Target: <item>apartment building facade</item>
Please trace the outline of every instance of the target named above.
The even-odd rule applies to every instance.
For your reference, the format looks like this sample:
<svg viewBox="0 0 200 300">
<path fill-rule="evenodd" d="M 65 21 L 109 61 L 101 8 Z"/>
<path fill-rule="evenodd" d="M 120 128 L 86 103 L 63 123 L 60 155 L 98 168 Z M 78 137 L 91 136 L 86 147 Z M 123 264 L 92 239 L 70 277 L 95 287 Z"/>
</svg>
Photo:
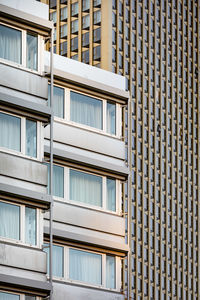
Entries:
<svg viewBox="0 0 200 300">
<path fill-rule="evenodd" d="M 131 257 L 129 261 L 127 271 L 129 275 L 127 296 L 131 299 L 198 299 L 200 288 L 199 272 L 200 268 L 200 260 L 198 254 L 200 248 L 198 228 L 199 224 L 199 106 L 199 21 L 200 2 L 196 0 L 149 0 L 105 0 L 97 1 L 81 0 L 55 1 L 48 1 L 50 9 L 50 19 L 53 20 L 57 35 L 54 40 L 54 52 L 119 74 L 123 74 L 126 78 L 126 88 L 130 90 L 132 104 L 131 131 L 130 139 L 131 145 L 128 150 L 132 168 L 130 185 L 126 190 L 130 192 L 131 211 L 128 212 L 131 222 L 127 227 L 131 250 Z M 125 194 L 124 203 L 128 200 Z"/>
<path fill-rule="evenodd" d="M 125 192 L 124 185 L 129 175 L 125 149 L 125 131 L 123 120 L 129 99 L 129 93 L 125 91 L 125 78 L 121 76 L 56 55 L 44 51 L 44 44 L 51 38 L 53 25 L 49 20 L 48 5 L 32 0 L 26 2 L 13 0 L 9 2 L 0 0 L 0 71 L 2 75 L 0 79 L 0 300 L 79 299 L 125 299 L 123 288 L 124 275 L 122 270 L 123 260 L 127 258 L 129 249 L 125 235 L 125 224 L 123 198 Z M 53 100 L 50 95 L 51 88 L 53 92 Z M 52 84 L 52 71 L 54 79 Z"/>
</svg>

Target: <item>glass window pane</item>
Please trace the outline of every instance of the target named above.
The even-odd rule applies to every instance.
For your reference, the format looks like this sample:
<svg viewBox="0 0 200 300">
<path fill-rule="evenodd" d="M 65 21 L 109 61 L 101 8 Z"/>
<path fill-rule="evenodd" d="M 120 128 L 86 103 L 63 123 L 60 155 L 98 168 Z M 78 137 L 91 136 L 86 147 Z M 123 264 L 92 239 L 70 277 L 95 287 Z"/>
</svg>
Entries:
<svg viewBox="0 0 200 300">
<path fill-rule="evenodd" d="M 34 157 L 37 157 L 37 123 L 35 121 L 27 120 L 26 121 L 26 155 Z"/>
<path fill-rule="evenodd" d="M 20 238 L 20 207 L 16 205 L 8 204 L 9 203 L 0 202 L 0 236 L 13 239 L 19 240 Z"/>
<path fill-rule="evenodd" d="M 26 243 L 33 245 L 36 245 L 36 209 L 31 208 L 27 207 L 25 207 L 25 239 Z"/>
<path fill-rule="evenodd" d="M 61 117 L 59 118 L 64 118 L 64 89 L 59 87 L 54 86 L 53 89 L 53 100 L 54 116 Z M 51 87 L 52 86 L 48 85 L 48 101 L 50 105 L 50 91 Z"/>
<path fill-rule="evenodd" d="M 116 105 L 109 102 L 107 102 L 107 132 L 111 134 L 116 134 Z"/>
<path fill-rule="evenodd" d="M 9 115 L 8 114 L 0 113 L 0 133 L 1 131 L 0 138 L 0 147 L 5 147 L 13 150 L 20 151 L 21 151 L 21 120 L 20 118 Z"/>
<path fill-rule="evenodd" d="M 4 292 L 0 292 L 0 300 L 20 300 L 20 295 L 13 294 Z"/>
<path fill-rule="evenodd" d="M 78 171 L 70 169 L 70 200 L 93 205 L 101 207 L 102 205 L 102 177 L 93 175 Z"/>
<path fill-rule="evenodd" d="M 85 15 L 87 16 L 83 16 L 82 19 L 82 28 L 84 29 L 89 28 L 90 24 L 90 15 Z"/>
<path fill-rule="evenodd" d="M 70 94 L 70 117 L 71 121 L 72 121 L 82 124 L 100 129 L 102 129 L 102 101 L 88 96 L 77 93 L 71 91 Z"/>
<path fill-rule="evenodd" d="M 69 275 L 70 279 L 95 284 L 101 285 L 102 283 L 102 257 L 101 255 L 87 252 L 73 249 L 69 249 Z"/>
<path fill-rule="evenodd" d="M 20 64 L 22 63 L 22 32 L 18 30 L 2 25 L 0 25 L 0 45 L 1 43 L 0 50 L 0 58 L 6 59 Z"/>
<path fill-rule="evenodd" d="M 63 254 L 64 252 L 64 248 L 61 246 L 53 245 L 53 257 L 52 259 L 53 263 L 52 270 L 53 276 L 58 277 L 60 278 L 64 276 L 63 274 L 64 258 Z M 47 272 L 49 275 L 49 247 L 45 248 L 44 249 L 44 250 L 47 254 Z M 47 246 L 47 244 L 44 245 Z"/>
<path fill-rule="evenodd" d="M 59 197 L 64 197 L 64 169 L 65 168 L 55 165 L 53 167 L 53 195 Z M 50 181 L 50 165 L 48 164 L 46 164 L 48 168 L 48 194 L 50 191 L 49 192 Z"/>
<path fill-rule="evenodd" d="M 107 254 L 106 259 L 106 287 L 108 288 L 112 288 L 112 289 L 116 288 L 115 279 L 116 275 L 115 274 L 115 257 L 111 256 L 108 256 Z"/>
<path fill-rule="evenodd" d="M 112 211 L 116 211 L 116 183 L 115 179 L 113 179 L 107 178 L 107 204 L 106 202 L 107 206 L 107 209 Z"/>
<path fill-rule="evenodd" d="M 34 69 L 32 70 L 37 70 L 38 68 L 38 37 L 29 33 L 27 33 L 27 68 Z"/>
<path fill-rule="evenodd" d="M 25 300 L 36 300 L 36 297 L 34 296 L 25 295 Z"/>
<path fill-rule="evenodd" d="M 67 29 L 67 24 L 63 24 L 65 25 L 61 25 L 60 28 L 60 37 L 63 38 L 67 38 L 67 33 L 68 27 Z M 56 33 L 56 29 L 54 32 Z"/>
</svg>

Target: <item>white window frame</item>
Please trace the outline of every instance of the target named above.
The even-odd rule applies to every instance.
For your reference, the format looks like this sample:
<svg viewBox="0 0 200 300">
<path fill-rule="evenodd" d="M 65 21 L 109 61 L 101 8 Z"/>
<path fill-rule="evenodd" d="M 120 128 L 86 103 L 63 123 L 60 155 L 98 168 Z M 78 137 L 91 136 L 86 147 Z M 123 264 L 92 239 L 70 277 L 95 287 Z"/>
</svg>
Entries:
<svg viewBox="0 0 200 300">
<path fill-rule="evenodd" d="M 35 34 L 38 38 L 38 66 L 37 70 L 35 70 L 31 69 L 26 66 L 26 58 L 27 40 L 27 34 L 30 31 L 22 29 L 15 26 L 12 26 L 2 22 L 0 22 L 0 25 L 3 25 L 9 28 L 15 29 L 22 32 L 22 42 L 21 46 L 22 52 L 22 63 L 20 64 L 17 63 L 6 59 L 0 58 L 0 62 L 13 66 L 24 69 L 33 73 L 39 74 L 38 73 L 42 74 L 44 68 L 42 68 L 43 57 L 42 56 L 43 51 L 44 47 L 44 42 L 43 37 L 36 33 Z"/>
<path fill-rule="evenodd" d="M 27 294 L 22 294 L 18 292 L 14 292 L 9 290 L 0 290 L 0 292 L 5 293 L 11 294 L 15 295 L 20 296 L 20 300 L 25 300 L 25 296 L 30 296 Z M 36 300 L 41 300 L 41 297 L 35 296 L 33 294 L 33 298 L 34 296 Z"/>
<path fill-rule="evenodd" d="M 26 119 L 31 121 L 31 117 L 30 120 L 28 117 L 24 117 L 8 112 L 10 113 L 0 110 L 0 113 L 3 113 L 20 119 L 21 121 L 20 135 L 21 141 L 20 140 L 21 151 L 18 151 L 4 147 L 0 146 L 0 151 L 3 152 L 9 153 L 13 153 L 18 156 L 24 156 L 29 158 L 33 160 L 42 160 L 43 150 L 42 152 L 43 147 L 42 138 L 43 137 L 42 132 L 42 124 L 40 121 L 36 121 L 35 119 L 36 124 L 37 142 L 37 152 L 36 157 L 34 157 L 26 155 Z"/>
<path fill-rule="evenodd" d="M 36 245 L 31 245 L 33 244 L 26 243 L 26 239 L 25 232 L 26 234 L 25 221 L 25 207 L 30 207 L 27 205 L 20 204 L 18 203 L 5 201 L 0 198 L 0 202 L 5 203 L 12 205 L 18 206 L 20 209 L 19 215 L 20 221 L 20 232 L 19 230 L 20 235 L 20 239 L 18 240 L 6 237 L 4 237 L 0 236 L 0 241 L 4 241 L 12 242 L 16 244 L 20 244 L 28 246 L 34 248 L 42 248 L 43 242 L 43 217 L 41 209 L 37 208 L 35 208 L 36 210 Z"/>
<path fill-rule="evenodd" d="M 107 132 L 107 102 L 112 102 L 112 101 L 99 98 L 96 97 L 82 92 L 77 91 L 74 89 L 65 88 L 56 84 L 53 86 L 61 88 L 64 90 L 64 118 L 59 118 L 61 117 L 54 116 L 54 120 L 59 122 L 62 123 L 66 123 L 74 126 L 80 128 L 91 131 L 101 134 L 113 137 L 114 138 L 121 139 L 122 133 L 122 108 L 120 104 L 118 103 L 114 103 L 116 108 L 116 114 L 115 118 L 116 124 L 115 128 L 116 134 L 111 134 Z M 99 129 L 89 126 L 75 122 L 70 120 L 70 91 L 80 94 L 94 98 L 94 99 L 102 101 L 102 111 L 103 125 L 103 129 Z"/>
<path fill-rule="evenodd" d="M 105 176 L 97 174 L 83 170 L 75 169 L 77 168 L 62 166 L 57 164 L 53 164 L 55 165 L 64 168 L 64 179 L 63 177 L 64 183 L 64 198 L 55 196 L 53 196 L 54 198 L 55 199 L 60 201 L 69 203 L 80 207 L 84 207 L 100 211 L 104 211 L 109 213 L 111 214 L 120 215 L 121 213 L 121 198 L 122 186 L 121 181 L 113 177 L 107 176 Z M 72 200 L 70 200 L 70 177 L 69 173 L 70 169 L 92 175 L 101 177 L 102 179 L 102 205 L 101 207 L 90 204 L 85 203 L 83 202 L 79 202 Z M 107 207 L 107 178 L 110 178 L 115 180 L 116 192 L 116 200 L 115 198 L 116 210 L 114 211 L 109 210 L 105 207 Z"/>
<path fill-rule="evenodd" d="M 117 256 L 98 252 L 87 249 L 78 248 L 67 246 L 62 245 L 54 243 L 53 245 L 63 247 L 63 277 L 61 277 L 53 276 L 53 279 L 58 280 L 64 282 L 68 282 L 76 284 L 79 284 L 83 286 L 97 287 L 98 288 L 103 289 L 120 292 L 121 286 L 121 258 Z M 70 279 L 69 276 L 69 249 L 73 249 L 78 250 L 84 252 L 89 252 L 89 253 L 101 255 L 102 259 L 101 271 L 102 275 L 102 284 L 100 285 L 93 284 L 77 280 Z M 107 254 L 109 256 L 113 256 L 115 259 L 115 288 L 107 288 L 106 285 L 106 258 Z"/>
</svg>

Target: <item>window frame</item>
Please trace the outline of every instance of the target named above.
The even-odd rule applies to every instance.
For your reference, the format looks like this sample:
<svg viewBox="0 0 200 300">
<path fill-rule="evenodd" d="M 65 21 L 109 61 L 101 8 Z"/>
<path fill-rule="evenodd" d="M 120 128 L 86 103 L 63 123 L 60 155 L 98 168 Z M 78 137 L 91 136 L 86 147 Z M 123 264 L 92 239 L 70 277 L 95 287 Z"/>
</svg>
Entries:
<svg viewBox="0 0 200 300">
<path fill-rule="evenodd" d="M 44 42 L 42 36 L 35 32 L 30 30 L 22 29 L 18 27 L 5 23 L 0 21 L 0 25 L 2 25 L 6 27 L 20 31 L 22 35 L 21 45 L 22 57 L 22 63 L 20 64 L 7 59 L 1 58 L 0 57 L 0 62 L 9 65 L 24 69 L 27 71 L 38 74 L 38 73 L 41 74 L 43 70 L 42 65 L 42 58 L 43 48 Z M 29 33 L 37 36 L 38 51 L 37 52 L 37 70 L 31 69 L 27 67 L 27 60 L 26 62 L 27 56 L 26 54 L 27 50 L 27 33 Z"/>
<path fill-rule="evenodd" d="M 84 249 L 77 247 L 66 246 L 61 244 L 55 243 L 53 243 L 53 246 L 56 246 L 63 247 L 63 255 L 62 259 L 63 263 L 63 277 L 58 277 L 53 275 L 53 280 L 58 280 L 63 282 L 67 282 L 75 284 L 79 284 L 83 286 L 87 286 L 107 290 L 118 292 L 120 292 L 121 284 L 121 258 L 118 256 L 99 252 L 90 250 L 91 249 Z M 94 254 L 101 255 L 101 259 L 102 263 L 101 266 L 102 284 L 94 284 L 78 280 L 70 279 L 69 274 L 69 263 L 70 261 L 69 252 L 70 248 L 75 250 Z M 113 256 L 115 259 L 115 288 L 112 288 L 106 287 L 106 256 Z M 45 242 L 45 244 L 48 248 L 49 243 Z M 49 262 L 48 258 L 48 254 L 47 257 L 47 263 Z"/>
<path fill-rule="evenodd" d="M 19 151 L 15 150 L 0 146 L 0 152 L 4 152 L 14 154 L 18 156 L 22 156 L 33 160 L 42 160 L 42 147 L 43 149 L 42 140 L 42 124 L 40 121 L 34 120 L 31 118 L 26 117 L 14 114 L 10 112 L 6 112 L 2 110 L 0 110 L 0 114 L 1 113 L 15 117 L 20 119 L 21 120 L 20 137 L 20 145 L 21 151 Z M 36 143 L 36 157 L 30 156 L 26 154 L 26 120 L 35 121 L 36 123 L 36 136 L 37 134 Z"/>
<path fill-rule="evenodd" d="M 64 197 L 53 196 L 55 200 L 57 200 L 70 204 L 81 207 L 88 208 L 95 210 L 101 211 L 112 214 L 116 215 L 120 215 L 122 213 L 121 206 L 121 202 L 122 184 L 120 180 L 110 176 L 106 176 L 97 174 L 93 172 L 89 172 L 84 170 L 80 170 L 77 168 L 64 166 L 57 164 L 53 164 L 53 165 L 61 167 L 64 169 L 64 176 L 63 180 L 64 184 Z M 76 201 L 70 199 L 70 169 L 73 170 L 92 175 L 101 177 L 102 179 L 102 206 L 98 206 L 81 202 Z M 116 186 L 115 195 L 115 211 L 114 211 L 107 209 L 107 178 L 110 179 L 114 179 L 115 181 L 115 188 Z"/>
<path fill-rule="evenodd" d="M 13 244 L 18 244 L 26 246 L 33 248 L 42 248 L 43 242 L 43 218 L 41 209 L 27 205 L 21 204 L 19 203 L 6 201 L 0 198 L 0 202 L 12 205 L 18 206 L 19 208 L 19 240 L 6 237 L 0 236 L 0 241 L 6 242 L 4 241 L 15 243 Z M 26 234 L 25 221 L 26 223 L 25 214 L 25 208 L 27 207 L 34 208 L 36 211 L 36 241 L 35 245 L 34 245 L 27 243 L 26 242 Z"/>
<path fill-rule="evenodd" d="M 105 135 L 115 138 L 120 139 L 122 134 L 122 108 L 120 104 L 108 99 L 108 100 L 98 97 L 82 92 L 80 92 L 72 88 L 66 88 L 56 84 L 53 85 L 56 87 L 63 88 L 64 92 L 64 118 L 54 116 L 54 120 L 59 122 L 62 123 L 66 123 L 74 126 L 75 127 L 81 128 L 86 130 L 91 131 Z M 103 127 L 104 128 L 100 129 L 86 125 L 72 121 L 70 119 L 70 93 L 71 91 L 76 93 L 94 98 L 94 99 L 102 101 L 102 119 Z M 111 103 L 115 104 L 116 109 L 115 120 L 115 134 L 108 133 L 107 130 L 107 103 Z"/>
<path fill-rule="evenodd" d="M 29 294 L 24 294 L 10 290 L 2 290 L 4 289 L 0 290 L 0 293 L 3 293 L 12 294 L 20 297 L 18 298 L 21 300 L 25 300 L 25 296 L 29 296 Z M 36 300 L 41 300 L 42 298 L 37 296 L 31 295 L 34 297 L 35 297 Z"/>
</svg>

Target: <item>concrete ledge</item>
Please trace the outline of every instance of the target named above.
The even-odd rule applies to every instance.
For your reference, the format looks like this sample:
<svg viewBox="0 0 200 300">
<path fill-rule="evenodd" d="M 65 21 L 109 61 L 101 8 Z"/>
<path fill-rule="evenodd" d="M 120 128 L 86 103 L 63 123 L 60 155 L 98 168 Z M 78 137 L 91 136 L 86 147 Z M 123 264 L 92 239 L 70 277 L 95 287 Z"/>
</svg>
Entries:
<svg viewBox="0 0 200 300">
<path fill-rule="evenodd" d="M 22 287 L 25 291 L 29 291 L 34 292 L 39 296 L 45 296 L 49 295 L 52 288 L 51 284 L 49 282 L 45 282 L 18 277 L 10 275 L 8 275 L 0 274 L 0 288 L 12 287 L 16 289 L 22 289 Z"/>
<path fill-rule="evenodd" d="M 54 239 L 55 238 L 57 238 L 61 240 L 65 240 L 73 242 L 79 242 L 89 246 L 97 246 L 95 247 L 111 250 L 121 252 L 124 254 L 128 253 L 129 249 L 128 245 L 126 244 L 122 244 L 116 243 L 111 240 L 109 241 L 98 238 L 94 237 L 87 236 L 82 234 L 78 234 L 67 231 L 56 229 L 54 227 L 53 232 Z M 49 233 L 49 229 L 48 227 L 44 227 L 44 234 L 48 235 Z"/>
<path fill-rule="evenodd" d="M 3 198 L 4 195 L 8 197 L 9 196 L 16 199 L 27 200 L 31 203 L 29 204 L 33 204 L 36 206 L 42 206 L 42 208 L 44 208 L 48 209 L 52 200 L 52 198 L 50 195 L 44 194 L 30 190 L 19 187 L 17 187 L 7 184 L 0 183 L 0 193 Z"/>
</svg>

